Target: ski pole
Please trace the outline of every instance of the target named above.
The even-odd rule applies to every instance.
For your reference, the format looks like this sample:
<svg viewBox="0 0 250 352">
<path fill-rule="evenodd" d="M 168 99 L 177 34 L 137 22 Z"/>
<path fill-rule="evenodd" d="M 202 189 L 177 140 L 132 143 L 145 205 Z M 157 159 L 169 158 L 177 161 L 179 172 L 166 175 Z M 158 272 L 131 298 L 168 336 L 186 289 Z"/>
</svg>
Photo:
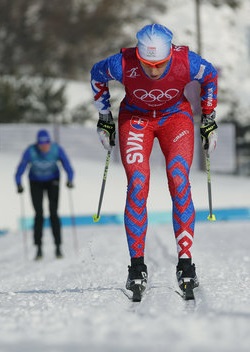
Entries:
<svg viewBox="0 0 250 352">
<path fill-rule="evenodd" d="M 98 222 L 100 219 L 100 214 L 102 203 L 104 193 L 106 182 L 109 165 L 111 153 L 111 151 L 108 151 L 106 158 L 106 160 L 103 177 L 102 182 L 101 190 L 100 194 L 98 207 L 97 214 L 93 215 L 93 220 L 94 222 Z"/>
<path fill-rule="evenodd" d="M 69 203 L 71 215 L 71 219 L 72 229 L 73 238 L 74 248 L 77 255 L 78 253 L 78 243 L 76 227 L 76 222 L 74 212 L 73 202 L 73 198 L 71 194 L 71 190 L 69 188 L 68 193 L 69 199 Z"/>
<path fill-rule="evenodd" d="M 210 162 L 210 157 L 208 151 L 206 151 L 205 154 L 206 164 L 207 180 L 208 192 L 209 210 L 209 214 L 207 218 L 208 220 L 212 221 L 216 221 L 216 218 L 214 214 L 213 215 L 212 204 L 212 196 L 211 183 L 211 179 Z"/>
<path fill-rule="evenodd" d="M 25 212 L 24 197 L 21 193 L 20 196 L 20 205 L 21 223 L 21 229 L 23 241 L 24 256 L 26 260 L 28 256 L 27 245 L 27 232 L 25 224 Z"/>
</svg>

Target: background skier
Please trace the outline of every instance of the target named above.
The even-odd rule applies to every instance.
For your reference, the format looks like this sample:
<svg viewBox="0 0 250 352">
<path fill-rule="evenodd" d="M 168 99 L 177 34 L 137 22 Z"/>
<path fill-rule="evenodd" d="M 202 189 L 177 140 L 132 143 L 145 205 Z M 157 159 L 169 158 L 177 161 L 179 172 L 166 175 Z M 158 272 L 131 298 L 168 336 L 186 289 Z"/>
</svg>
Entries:
<svg viewBox="0 0 250 352">
<path fill-rule="evenodd" d="M 58 208 L 60 172 L 58 165 L 60 161 L 68 176 L 67 187 L 72 188 L 73 186 L 73 170 L 69 160 L 63 148 L 56 143 L 52 142 L 49 134 L 47 130 L 40 130 L 37 134 L 37 142 L 34 144 L 29 146 L 24 152 L 16 171 L 15 178 L 18 193 L 22 193 L 24 190 L 22 185 L 21 178 L 28 164 L 30 166 L 29 173 L 30 192 L 33 206 L 35 211 L 34 228 L 34 242 L 37 247 L 36 259 L 42 258 L 42 234 L 44 218 L 43 213 L 43 196 L 46 191 L 49 203 L 50 220 L 56 248 L 55 254 L 58 258 L 62 257 L 61 248 L 61 226 L 59 217 L 57 212 Z"/>
</svg>

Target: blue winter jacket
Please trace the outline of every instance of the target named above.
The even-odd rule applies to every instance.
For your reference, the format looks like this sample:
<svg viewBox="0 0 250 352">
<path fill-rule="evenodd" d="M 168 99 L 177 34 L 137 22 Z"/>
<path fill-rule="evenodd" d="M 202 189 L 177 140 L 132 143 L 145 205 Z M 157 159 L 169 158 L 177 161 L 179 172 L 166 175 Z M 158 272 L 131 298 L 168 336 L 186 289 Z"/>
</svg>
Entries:
<svg viewBox="0 0 250 352">
<path fill-rule="evenodd" d="M 68 158 L 63 148 L 56 143 L 51 143 L 51 149 L 46 153 L 41 152 L 36 144 L 30 145 L 24 152 L 21 160 L 17 168 L 15 176 L 15 180 L 17 185 L 21 185 L 21 178 L 26 169 L 28 163 L 30 167 L 29 172 L 29 179 L 32 181 L 38 181 L 43 182 L 50 181 L 55 179 L 59 179 L 60 175 L 60 171 L 58 166 L 58 162 L 61 162 L 62 165 L 67 174 L 68 181 L 72 182 L 74 173 Z"/>
</svg>

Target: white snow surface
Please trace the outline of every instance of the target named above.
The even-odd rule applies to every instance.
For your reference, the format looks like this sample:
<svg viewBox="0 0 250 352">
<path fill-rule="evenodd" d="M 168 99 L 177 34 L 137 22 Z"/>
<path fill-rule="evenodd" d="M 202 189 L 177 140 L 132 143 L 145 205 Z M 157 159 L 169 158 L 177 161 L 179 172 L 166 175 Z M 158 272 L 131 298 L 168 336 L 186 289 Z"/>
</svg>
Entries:
<svg viewBox="0 0 250 352">
<path fill-rule="evenodd" d="M 62 352 L 98 351 L 107 352 L 148 351 L 194 352 L 207 351 L 240 352 L 249 350 L 250 299 L 249 295 L 250 273 L 250 221 L 212 222 L 201 222 L 196 224 L 193 256 L 201 286 L 196 289 L 196 301 L 185 302 L 179 295 L 175 272 L 177 261 L 176 245 L 171 224 L 158 225 L 149 224 L 147 236 L 145 260 L 148 267 L 149 277 L 148 288 L 140 304 L 131 302 L 126 295 L 125 285 L 129 257 L 123 225 L 105 225 L 95 224 L 88 226 L 63 228 L 63 259 L 55 259 L 52 237 L 49 228 L 44 232 L 44 259 L 38 263 L 33 260 L 35 253 L 31 232 L 23 233 L 17 230 L 17 219 L 20 215 L 20 203 L 13 182 L 13 171 L 19 159 L 14 155 L 1 154 L 1 164 L 6 166 L 1 173 L 1 221 L 11 213 L 13 225 L 9 233 L 0 237 L 0 332 L 0 352 Z M 103 151 L 103 161 L 74 160 L 73 164 L 76 171 L 76 187 L 71 191 L 75 214 L 94 214 L 97 208 L 105 157 Z M 212 184 L 214 207 L 249 206 L 249 178 L 212 174 Z M 102 212 L 123 212 L 126 187 L 125 175 L 121 166 L 111 161 L 103 203 Z M 152 169 L 149 210 L 171 210 L 164 169 L 158 166 Z M 197 209 L 207 209 L 206 173 L 196 172 L 191 176 L 194 201 Z M 62 183 L 60 206 L 60 214 L 70 214 L 67 190 Z M 24 197 L 27 215 L 31 215 L 28 187 L 24 182 L 26 190 Z"/>
</svg>

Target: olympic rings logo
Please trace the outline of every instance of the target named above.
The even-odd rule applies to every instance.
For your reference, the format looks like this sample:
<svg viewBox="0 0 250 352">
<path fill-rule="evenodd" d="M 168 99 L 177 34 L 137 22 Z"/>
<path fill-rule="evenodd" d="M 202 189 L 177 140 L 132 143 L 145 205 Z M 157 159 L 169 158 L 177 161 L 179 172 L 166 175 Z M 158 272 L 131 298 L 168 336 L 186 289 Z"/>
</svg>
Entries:
<svg viewBox="0 0 250 352">
<path fill-rule="evenodd" d="M 165 92 L 159 89 L 154 89 L 150 91 L 149 92 L 143 89 L 138 89 L 133 92 L 134 96 L 138 99 L 146 103 L 158 102 L 163 103 L 164 103 L 173 99 L 179 94 L 179 90 L 177 89 L 171 88 L 165 91 Z"/>
</svg>

